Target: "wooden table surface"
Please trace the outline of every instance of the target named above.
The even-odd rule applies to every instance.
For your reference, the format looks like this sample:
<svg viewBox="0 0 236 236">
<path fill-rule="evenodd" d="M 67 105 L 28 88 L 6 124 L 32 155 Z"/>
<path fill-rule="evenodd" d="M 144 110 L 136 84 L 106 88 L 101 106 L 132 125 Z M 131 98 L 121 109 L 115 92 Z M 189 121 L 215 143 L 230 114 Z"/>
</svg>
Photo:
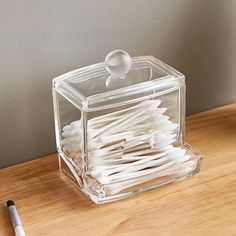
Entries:
<svg viewBox="0 0 236 236">
<path fill-rule="evenodd" d="M 113 203 L 97 206 L 80 192 L 75 190 L 74 186 L 58 171 L 56 154 L 0 170 L 0 236 L 14 235 L 7 212 L 6 203 L 7 199 L 13 199 L 16 204 L 24 226 L 27 236 L 48 236 L 93 235 L 97 236 L 104 235 L 123 235 L 127 236 L 136 235 L 169 235 L 186 235 L 191 236 L 198 235 L 218 235 L 223 236 L 236 235 L 236 104 L 227 106 L 212 110 L 188 117 L 187 122 L 187 141 L 205 155 L 200 173 L 189 179 L 148 192 L 137 195 L 131 198 Z"/>
</svg>

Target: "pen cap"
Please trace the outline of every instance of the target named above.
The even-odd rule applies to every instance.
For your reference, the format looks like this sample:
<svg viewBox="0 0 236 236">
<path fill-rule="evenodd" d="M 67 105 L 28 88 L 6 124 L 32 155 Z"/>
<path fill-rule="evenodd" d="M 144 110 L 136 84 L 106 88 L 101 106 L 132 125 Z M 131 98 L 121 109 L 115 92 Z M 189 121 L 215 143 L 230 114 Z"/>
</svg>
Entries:
<svg viewBox="0 0 236 236">
<path fill-rule="evenodd" d="M 11 220 L 13 227 L 14 228 L 19 225 L 21 225 L 20 217 L 19 216 L 16 208 L 15 205 L 9 205 L 8 208 L 9 213 L 11 218 Z"/>
</svg>

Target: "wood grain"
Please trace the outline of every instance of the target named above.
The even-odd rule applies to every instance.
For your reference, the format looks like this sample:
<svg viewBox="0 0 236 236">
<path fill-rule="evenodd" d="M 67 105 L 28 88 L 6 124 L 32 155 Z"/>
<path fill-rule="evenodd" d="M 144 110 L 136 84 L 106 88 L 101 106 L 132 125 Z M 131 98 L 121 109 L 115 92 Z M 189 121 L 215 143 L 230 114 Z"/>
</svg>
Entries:
<svg viewBox="0 0 236 236">
<path fill-rule="evenodd" d="M 1 204 L 0 217 L 0 236 L 14 235 L 5 204 L 8 199 L 14 199 L 26 231 L 27 236 L 48 236 L 93 235 L 97 236 L 112 235 L 122 235 L 126 236 L 135 235 L 162 235 L 166 236 L 179 235 L 197 236 L 202 235 L 236 235 L 236 104 L 231 105 L 194 115 L 187 118 L 187 141 L 204 154 L 204 158 L 201 172 L 194 177 L 178 183 L 169 185 L 160 189 L 138 195 L 132 198 L 100 206 L 95 205 L 81 193 L 74 188 L 62 174 L 58 171 L 56 155 L 52 155 L 32 161 L 0 170 L 0 200 Z"/>
</svg>

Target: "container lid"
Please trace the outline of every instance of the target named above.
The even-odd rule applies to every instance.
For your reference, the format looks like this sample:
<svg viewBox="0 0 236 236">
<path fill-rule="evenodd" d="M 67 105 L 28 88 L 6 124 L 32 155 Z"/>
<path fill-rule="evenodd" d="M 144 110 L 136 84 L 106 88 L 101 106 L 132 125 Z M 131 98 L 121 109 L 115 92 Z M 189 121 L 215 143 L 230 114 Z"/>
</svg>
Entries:
<svg viewBox="0 0 236 236">
<path fill-rule="evenodd" d="M 184 76 L 179 72 L 152 56 L 133 57 L 131 58 L 128 53 L 122 50 L 114 50 L 107 55 L 104 62 L 80 68 L 57 77 L 53 81 L 53 88 L 80 109 L 86 111 L 92 111 L 104 109 L 127 104 L 147 98 L 150 98 L 158 93 L 164 93 L 178 88 L 180 84 L 178 83 L 184 83 Z"/>
</svg>

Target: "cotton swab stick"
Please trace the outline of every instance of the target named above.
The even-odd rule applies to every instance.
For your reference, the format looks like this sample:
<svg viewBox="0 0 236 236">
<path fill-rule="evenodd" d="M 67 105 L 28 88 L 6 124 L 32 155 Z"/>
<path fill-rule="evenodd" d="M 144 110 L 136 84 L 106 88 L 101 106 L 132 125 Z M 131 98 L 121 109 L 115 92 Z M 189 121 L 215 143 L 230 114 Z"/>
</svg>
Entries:
<svg viewBox="0 0 236 236">
<path fill-rule="evenodd" d="M 166 153 L 161 153 L 159 154 L 147 157 L 144 156 L 143 158 L 139 160 L 134 162 L 121 165 L 117 165 L 117 167 L 113 166 L 105 167 L 107 166 L 97 166 L 92 173 L 94 175 L 102 176 L 106 176 L 114 174 L 113 176 L 119 176 L 119 173 L 129 172 L 133 172 L 139 170 L 145 169 L 148 167 L 154 167 L 161 164 L 167 163 L 168 161 L 176 163 L 181 163 L 189 160 L 189 156 L 177 156 L 174 158 Z"/>
<path fill-rule="evenodd" d="M 123 113 L 127 112 L 131 110 L 131 111 L 141 107 L 145 107 L 151 104 L 154 104 L 155 103 L 157 107 L 161 104 L 161 101 L 159 100 L 149 100 L 141 102 L 134 106 L 114 112 L 100 116 L 96 117 L 90 120 L 94 121 L 93 122 L 95 121 L 102 120 L 111 116 L 114 117 L 112 116 L 121 115 L 119 114 Z"/>
<path fill-rule="evenodd" d="M 140 182 L 136 180 L 136 182 L 134 178 L 144 177 L 155 173 L 159 173 L 159 177 L 164 176 L 171 171 L 171 173 L 175 173 L 172 171 L 180 171 L 186 167 L 192 167 L 190 166 L 194 164 L 191 162 L 187 164 L 186 163 L 182 165 L 182 168 L 179 168 L 179 166 L 173 162 L 169 162 L 160 166 L 152 168 L 153 169 L 147 170 L 143 170 L 136 172 L 126 173 L 122 175 L 112 176 L 107 176 L 97 177 L 97 178 L 101 183 L 106 184 L 110 183 L 110 184 L 126 180 L 130 180 L 133 179 L 133 183 L 139 183 Z M 120 186 L 122 186 L 122 184 L 123 184 L 125 187 L 126 183 L 122 183 Z M 146 178 L 142 179 L 146 181 Z"/>
<path fill-rule="evenodd" d="M 136 185 L 144 183 L 153 179 L 167 176 L 175 174 L 178 176 L 179 174 L 183 175 L 187 174 L 193 170 L 193 168 L 189 167 L 186 167 L 181 170 L 182 171 L 170 170 L 166 172 L 158 172 L 151 175 L 149 175 L 146 177 L 140 177 L 142 178 L 137 177 L 137 179 L 135 179 L 124 181 L 124 179 L 122 183 L 122 181 L 105 187 L 105 190 L 110 194 L 116 194 L 120 192 L 125 189 L 132 187 Z"/>
</svg>

